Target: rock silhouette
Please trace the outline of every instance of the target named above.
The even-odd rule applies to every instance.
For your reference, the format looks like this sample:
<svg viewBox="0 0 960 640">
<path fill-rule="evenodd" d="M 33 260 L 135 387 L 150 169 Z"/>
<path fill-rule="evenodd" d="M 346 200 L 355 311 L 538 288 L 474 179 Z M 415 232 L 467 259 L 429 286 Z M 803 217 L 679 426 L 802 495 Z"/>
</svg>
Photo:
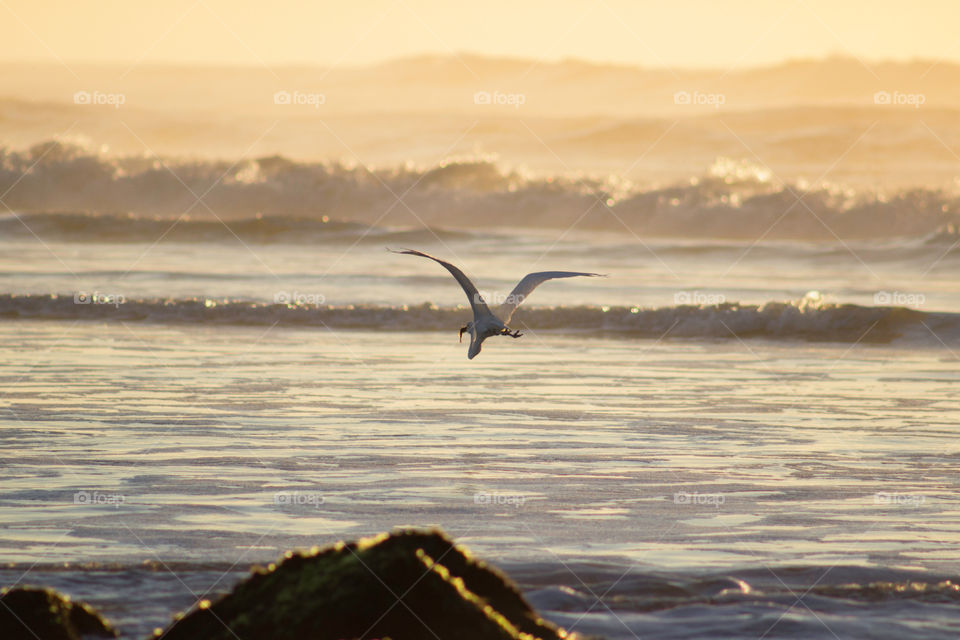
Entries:
<svg viewBox="0 0 960 640">
<path fill-rule="evenodd" d="M 93 638 L 116 638 L 117 634 L 95 611 L 86 605 L 72 602 L 67 598 L 50 589 L 24 587 L 0 590 L 0 636 L 5 640 L 77 640 Z"/>
<path fill-rule="evenodd" d="M 302 553 L 288 552 L 282 562 L 257 571 L 216 602 L 202 602 L 163 633 L 164 640 L 298 640 L 306 638 L 313 640 L 369 639 L 416 640 L 431 638 L 466 640 L 557 639 L 571 637 L 535 613 L 504 574 L 473 557 L 438 530 L 407 530 Z"/>
</svg>

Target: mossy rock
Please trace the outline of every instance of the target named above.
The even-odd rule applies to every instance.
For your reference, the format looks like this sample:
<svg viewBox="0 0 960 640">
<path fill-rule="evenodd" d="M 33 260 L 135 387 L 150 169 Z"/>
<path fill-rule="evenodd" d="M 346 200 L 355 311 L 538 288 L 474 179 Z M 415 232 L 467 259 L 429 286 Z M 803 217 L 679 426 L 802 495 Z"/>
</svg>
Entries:
<svg viewBox="0 0 960 640">
<path fill-rule="evenodd" d="M 78 640 L 90 638 L 116 638 L 118 634 L 91 608 L 81 603 L 72 603 L 70 599 L 50 589 L 24 587 L 0 590 L 0 636 L 5 640 Z"/>
<path fill-rule="evenodd" d="M 438 530 L 405 530 L 394 533 L 302 553 L 288 552 L 280 564 L 257 570 L 234 590 L 214 603 L 205 601 L 172 624 L 161 636 L 166 640 L 332 640 L 389 638 L 393 640 L 501 640 L 532 639 L 553 640 L 572 637 L 536 615 L 515 586 L 501 573 L 476 559 Z"/>
</svg>

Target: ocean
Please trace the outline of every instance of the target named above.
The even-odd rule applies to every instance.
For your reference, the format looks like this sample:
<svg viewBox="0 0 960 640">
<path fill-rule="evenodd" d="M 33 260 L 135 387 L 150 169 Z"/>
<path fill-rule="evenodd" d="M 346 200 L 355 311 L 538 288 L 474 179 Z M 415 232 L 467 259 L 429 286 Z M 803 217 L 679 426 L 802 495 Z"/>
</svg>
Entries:
<svg viewBox="0 0 960 640">
<path fill-rule="evenodd" d="M 0 202 L 0 549 L 0 585 L 48 585 L 97 608 L 129 639 L 143 638 L 201 599 L 225 593 L 256 564 L 271 563 L 284 552 L 382 532 L 398 526 L 436 526 L 513 577 L 541 615 L 577 633 L 615 640 L 642 638 L 947 638 L 960 636 L 960 439 L 960 203 L 951 130 L 956 110 L 881 110 L 851 94 L 805 108 L 774 104 L 676 114 L 587 113 L 597 101 L 588 91 L 552 116 L 541 111 L 577 69 L 550 63 L 532 74 L 567 73 L 531 91 L 524 110 L 476 116 L 472 85 L 441 78 L 435 115 L 416 89 L 440 67 L 409 62 L 377 68 L 375 80 L 330 82 L 327 104 L 337 107 L 337 86 L 357 87 L 351 105 L 362 104 L 368 85 L 394 86 L 397 114 L 379 103 L 357 116 L 302 109 L 289 117 L 255 91 L 219 95 L 210 78 L 275 87 L 265 74 L 207 71 L 179 93 L 163 89 L 182 75 L 148 69 L 133 79 L 124 108 L 67 105 L 52 87 L 35 96 L 30 68 L 9 76 L 20 98 L 0 98 Z M 462 267 L 493 306 L 528 272 L 558 269 L 604 274 L 545 282 L 510 321 L 521 338 L 491 337 L 473 361 L 456 335 L 471 316 L 465 295 L 440 264 L 386 249 L 422 250 Z M 789 88 L 809 75 L 802 65 L 773 74 Z M 639 88 L 624 107 L 641 109 Z"/>
<path fill-rule="evenodd" d="M 0 255 L 3 402 L 0 507 L 3 581 L 51 585 L 100 608 L 130 638 L 142 637 L 204 594 L 224 592 L 254 563 L 270 562 L 286 549 L 329 543 L 407 525 L 438 526 L 515 577 L 543 615 L 575 631 L 609 637 L 945 637 L 960 630 L 956 568 L 960 559 L 960 512 L 956 499 L 960 302 L 955 241 L 949 233 L 831 243 L 643 238 L 586 229 L 567 232 L 391 228 L 297 217 L 220 221 L 67 213 L 8 215 Z M 559 268 L 601 272 L 607 276 L 544 283 L 513 319 L 521 339 L 491 338 L 472 362 L 455 334 L 470 316 L 465 296 L 447 272 L 429 260 L 386 252 L 386 246 L 418 248 L 462 265 L 492 304 L 528 271 Z"/>
</svg>

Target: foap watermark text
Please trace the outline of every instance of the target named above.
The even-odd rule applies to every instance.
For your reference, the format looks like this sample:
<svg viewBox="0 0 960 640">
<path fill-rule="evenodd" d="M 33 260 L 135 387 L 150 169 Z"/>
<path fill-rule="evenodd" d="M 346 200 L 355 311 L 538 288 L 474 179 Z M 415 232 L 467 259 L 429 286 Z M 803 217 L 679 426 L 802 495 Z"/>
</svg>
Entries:
<svg viewBox="0 0 960 640">
<path fill-rule="evenodd" d="M 873 495 L 874 504 L 879 505 L 889 505 L 898 506 L 917 507 L 925 503 L 925 496 L 921 495 L 898 493 L 900 492 L 879 492 Z"/>
<path fill-rule="evenodd" d="M 118 293 L 108 293 L 96 291 L 91 292 L 81 291 L 74 292 L 74 304 L 112 305 L 118 307 L 126 302 L 125 296 Z"/>
<path fill-rule="evenodd" d="M 673 94 L 674 104 L 682 106 L 707 106 L 718 109 L 727 102 L 725 95 L 721 93 L 709 93 L 698 91 L 688 92 L 690 91 L 678 91 Z"/>
<path fill-rule="evenodd" d="M 302 92 L 298 90 L 290 91 L 282 90 L 274 93 L 273 98 L 274 104 L 279 105 L 302 106 L 308 106 L 317 109 L 326 103 L 326 98 L 325 94 L 314 92 Z"/>
<path fill-rule="evenodd" d="M 477 105 L 492 105 L 511 106 L 516 109 L 525 104 L 526 100 L 525 94 L 519 93 L 507 93 L 496 90 L 492 92 L 486 91 L 479 91 L 474 94 L 474 103 Z"/>
<path fill-rule="evenodd" d="M 73 102 L 78 105 L 109 106 L 119 109 L 126 101 L 125 95 L 121 93 L 110 93 L 98 91 L 89 91 L 81 90 L 73 94 Z"/>
<path fill-rule="evenodd" d="M 880 291 L 874 294 L 874 305 L 891 306 L 889 305 L 916 307 L 922 306 L 925 302 L 925 295 L 918 293 L 910 293 L 895 291 Z"/>
<path fill-rule="evenodd" d="M 898 91 L 889 92 L 882 90 L 876 92 L 873 97 L 874 104 L 879 105 L 902 106 L 909 106 L 917 109 L 926 102 L 926 98 L 925 94 L 917 93 L 906 93 Z"/>
<path fill-rule="evenodd" d="M 473 499 L 475 504 L 482 505 L 514 506 L 516 508 L 523 506 L 527 499 L 525 495 L 515 494 L 479 492 L 474 494 Z"/>
<path fill-rule="evenodd" d="M 673 503 L 680 505 L 688 505 L 701 506 L 705 505 L 717 507 L 725 503 L 725 495 L 718 493 L 680 492 L 673 493 Z"/>
<path fill-rule="evenodd" d="M 317 306 L 325 304 L 325 296 L 319 292 L 279 291 L 274 293 L 273 299 L 275 304 L 293 305 L 300 306 Z"/>
<path fill-rule="evenodd" d="M 73 503 L 77 505 L 97 505 L 112 506 L 116 508 L 125 503 L 126 497 L 121 494 L 104 493 L 97 491 L 87 491 L 78 491 L 73 494 Z"/>
<path fill-rule="evenodd" d="M 290 491 L 275 492 L 273 499 L 274 505 L 281 508 L 288 507 L 306 507 L 318 509 L 325 503 L 325 498 L 322 494 L 315 492 Z"/>
<path fill-rule="evenodd" d="M 723 294 L 713 293 L 709 293 L 698 291 L 682 291 L 674 293 L 674 304 L 679 305 L 716 305 L 725 303 L 726 299 Z"/>
</svg>

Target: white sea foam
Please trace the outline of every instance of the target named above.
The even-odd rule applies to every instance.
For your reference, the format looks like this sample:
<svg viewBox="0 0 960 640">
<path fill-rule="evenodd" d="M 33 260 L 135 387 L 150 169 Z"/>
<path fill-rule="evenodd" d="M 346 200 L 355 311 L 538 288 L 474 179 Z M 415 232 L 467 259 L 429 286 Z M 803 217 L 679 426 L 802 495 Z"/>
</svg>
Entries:
<svg viewBox="0 0 960 640">
<path fill-rule="evenodd" d="M 149 217 L 189 215 L 194 232 L 202 236 L 217 219 L 254 219 L 252 234 L 315 234 L 320 220 L 340 221 L 330 229 L 346 231 L 342 224 L 396 223 L 454 228 L 539 227 L 601 229 L 657 236 L 728 238 L 796 238 L 826 240 L 930 235 L 931 241 L 949 241 L 960 222 L 960 196 L 940 189 L 909 189 L 886 194 L 825 184 L 807 192 L 799 183 L 780 184 L 763 167 L 720 159 L 702 175 L 661 187 L 640 187 L 614 177 L 529 176 L 482 158 L 462 158 L 424 167 L 404 165 L 374 169 L 323 162 L 300 162 L 279 156 L 233 161 L 155 159 L 110 156 L 76 145 L 50 141 L 23 151 L 0 150 L 0 190 L 10 189 L 4 201 L 19 212 L 90 212 L 114 215 L 105 219 L 70 215 L 36 221 L 63 236 L 80 238 L 142 238 L 164 222 Z M 24 231 L 9 219 L 0 220 L 9 232 Z"/>
</svg>

